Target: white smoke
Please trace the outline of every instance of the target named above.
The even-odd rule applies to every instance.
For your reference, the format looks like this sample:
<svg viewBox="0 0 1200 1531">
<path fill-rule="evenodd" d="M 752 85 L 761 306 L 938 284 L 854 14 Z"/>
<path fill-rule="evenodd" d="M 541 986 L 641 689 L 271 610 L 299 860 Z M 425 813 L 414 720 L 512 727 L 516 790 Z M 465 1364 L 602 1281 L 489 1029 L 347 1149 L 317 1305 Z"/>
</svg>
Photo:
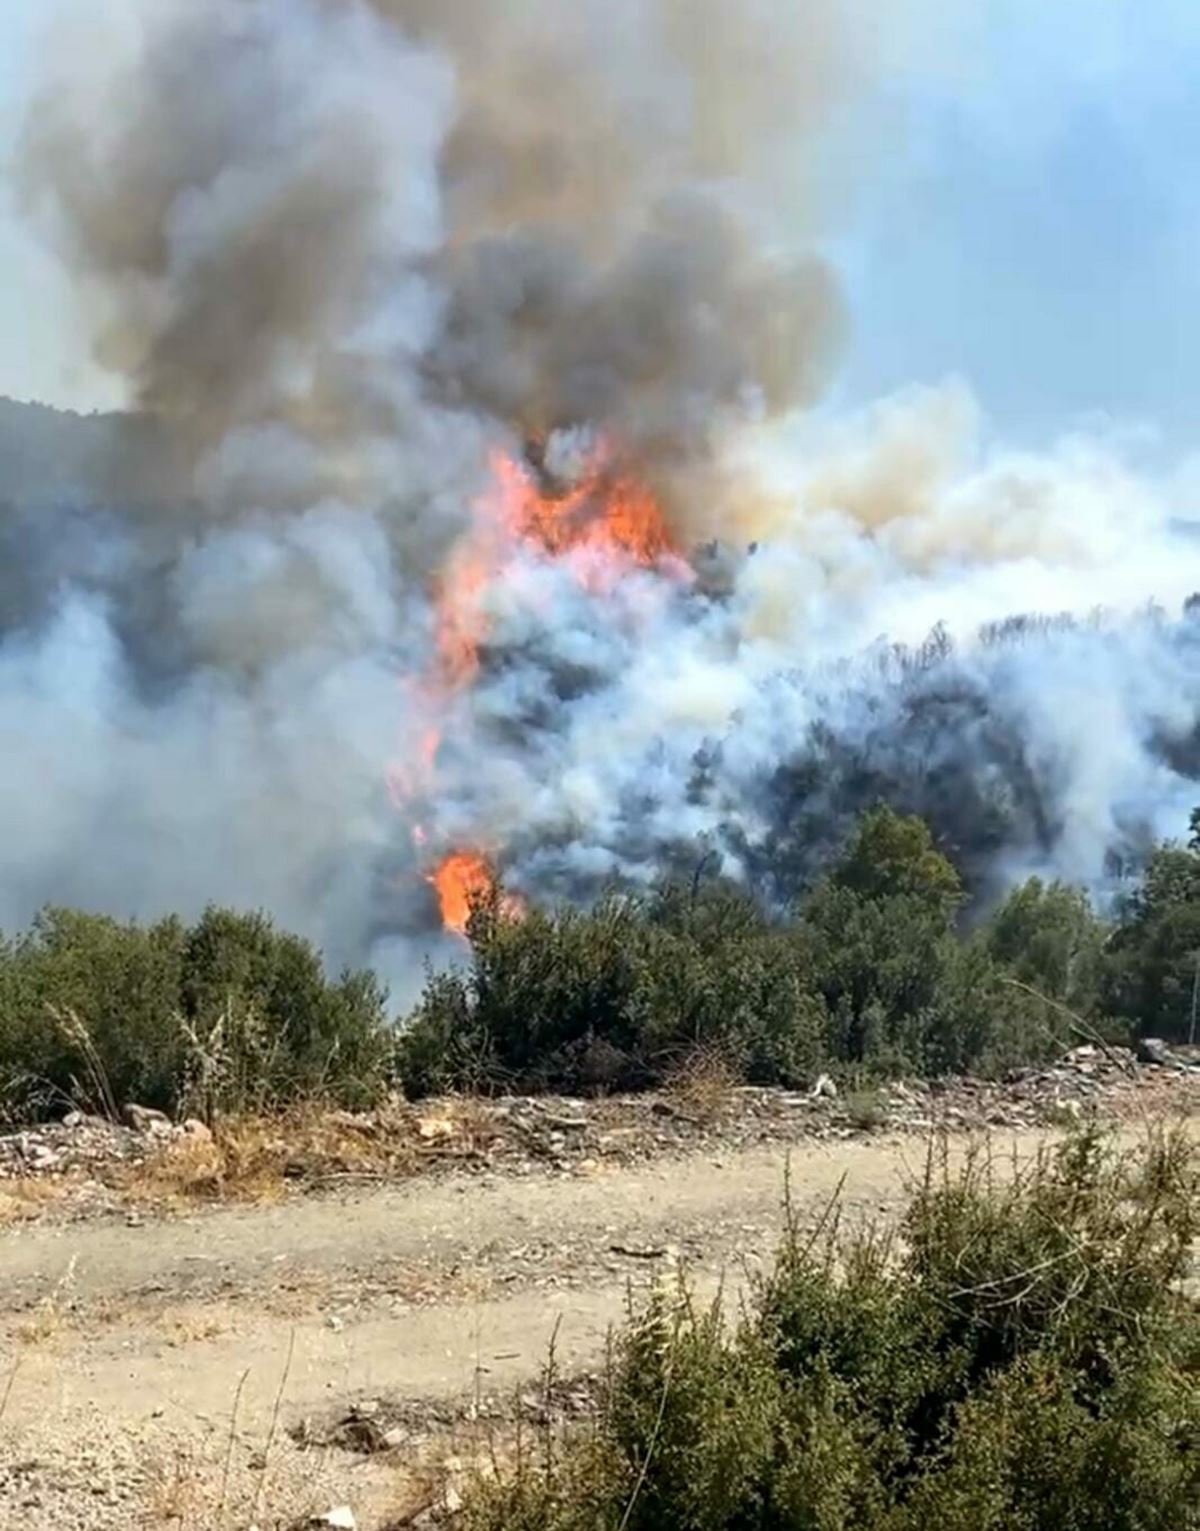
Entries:
<svg viewBox="0 0 1200 1531">
<path fill-rule="evenodd" d="M 429 859 L 458 845 L 484 846 L 524 892 L 585 898 L 612 875 L 647 881 L 715 846 L 729 869 L 783 898 L 875 792 L 928 812 L 985 884 L 1042 868 L 1098 885 L 1112 857 L 1183 825 L 1200 765 L 1200 622 L 1182 615 L 1200 545 L 1179 529 L 1180 485 L 1136 470 L 1118 443 L 1078 437 L 1038 457 L 997 448 L 964 385 L 912 391 L 853 419 L 805 415 L 831 368 L 844 324 L 834 278 L 815 250 L 825 194 L 822 147 L 878 70 L 897 67 L 915 3 L 882 29 L 869 8 L 821 0 L 588 0 L 487 5 L 480 0 L 127 0 L 109 21 L 61 31 L 29 123 L 22 171 L 30 204 L 74 275 L 99 359 L 126 376 L 137 419 L 117 424 L 49 500 L 22 483 L 0 515 L 0 827 L 7 852 L 0 925 L 20 924 L 45 900 L 146 915 L 218 901 L 261 906 L 320 941 L 333 961 L 375 959 L 403 989 L 434 939 Z M 477 522 L 490 449 L 543 440 L 551 470 L 570 475 L 593 431 L 615 438 L 662 499 L 681 547 L 719 539 L 691 577 L 646 567 L 600 583 L 581 568 L 594 553 L 517 548 L 485 598 L 486 647 L 475 684 L 430 701 L 437 574 Z M 980 640 L 979 629 L 1015 614 L 1069 612 L 1083 619 Z M 948 639 L 905 661 L 887 645 L 920 645 L 939 623 Z M 432 773 L 418 768 L 431 721 L 441 734 Z"/>
</svg>

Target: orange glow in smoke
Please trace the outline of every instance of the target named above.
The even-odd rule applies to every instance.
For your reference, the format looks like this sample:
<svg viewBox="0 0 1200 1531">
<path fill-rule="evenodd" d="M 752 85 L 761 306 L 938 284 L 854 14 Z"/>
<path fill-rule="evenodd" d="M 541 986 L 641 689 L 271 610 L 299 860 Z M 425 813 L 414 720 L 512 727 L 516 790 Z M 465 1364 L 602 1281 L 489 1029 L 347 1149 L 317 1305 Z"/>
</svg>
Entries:
<svg viewBox="0 0 1200 1531">
<path fill-rule="evenodd" d="M 434 719 L 420 740 L 414 770 L 393 772 L 394 791 L 401 796 L 405 787 L 425 789 L 433 782 L 444 713 L 454 696 L 472 685 L 481 669 L 481 652 L 490 631 L 489 598 L 517 556 L 528 552 L 560 562 L 586 591 L 603 595 L 633 569 L 659 567 L 688 573 L 654 493 L 614 462 L 603 445 L 595 450 L 570 486 L 557 486 L 518 459 L 498 451 L 491 456 L 492 484 L 475 508 L 475 523 L 454 548 L 438 580 L 435 609 L 435 667 L 419 686 Z M 459 849 L 450 854 L 428 875 L 440 902 L 443 924 L 449 930 L 465 934 L 473 904 L 498 886 L 489 859 L 477 850 Z M 501 913 L 518 918 L 525 908 L 519 897 L 502 895 Z M 429 836 L 418 828 L 413 841 L 423 848 Z"/>
<path fill-rule="evenodd" d="M 610 470 L 602 453 L 595 454 L 575 484 L 558 495 L 539 486 L 533 473 L 511 457 L 496 452 L 492 461 L 498 514 L 513 536 L 539 546 L 552 554 L 562 554 L 579 547 L 589 548 L 611 560 L 617 569 L 630 563 L 648 567 L 675 549 L 658 502 L 651 491 L 633 479 Z"/>
<path fill-rule="evenodd" d="M 452 692 L 470 685 L 479 671 L 481 647 L 488 633 L 487 595 L 503 574 L 505 563 L 524 547 L 560 560 L 577 551 L 582 555 L 570 565 L 583 587 L 600 591 L 612 588 L 631 567 L 650 567 L 679 555 L 655 494 L 634 478 L 611 468 L 603 451 L 595 452 L 575 483 L 560 493 L 544 486 L 530 468 L 499 450 L 491 455 L 493 486 L 480 502 L 476 527 L 455 549 L 438 585 L 435 645 L 441 683 Z"/>
</svg>

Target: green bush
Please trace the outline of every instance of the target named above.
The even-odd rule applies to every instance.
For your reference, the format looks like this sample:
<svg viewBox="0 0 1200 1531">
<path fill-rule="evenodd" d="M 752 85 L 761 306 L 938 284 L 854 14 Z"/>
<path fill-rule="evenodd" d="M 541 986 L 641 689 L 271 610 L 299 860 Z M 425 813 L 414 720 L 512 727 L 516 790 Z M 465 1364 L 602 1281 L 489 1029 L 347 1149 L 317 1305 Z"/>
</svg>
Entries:
<svg viewBox="0 0 1200 1531">
<path fill-rule="evenodd" d="M 1053 1056 L 1071 1036 L 1063 1006 L 1095 1011 L 1102 930 L 1081 893 L 1033 881 L 1015 892 L 982 931 L 967 937 L 958 930 L 962 884 L 923 823 L 880 807 L 867 813 L 840 860 L 787 921 L 771 921 L 747 892 L 718 881 L 703 887 L 669 886 L 647 897 L 611 896 L 591 910 L 532 911 L 522 920 L 506 919 L 500 894 L 477 908 L 469 925 L 471 961 L 464 970 L 433 976 L 399 1043 L 399 1069 L 409 1092 L 500 1088 L 580 1090 L 639 1088 L 660 1082 L 690 1052 L 716 1050 L 750 1082 L 793 1084 L 810 1080 L 820 1069 L 844 1067 L 873 1074 L 1001 1072 Z"/>
<path fill-rule="evenodd" d="M 916 1192 L 899 1238 L 877 1228 L 846 1235 L 829 1214 L 814 1231 L 791 1223 L 773 1274 L 759 1285 L 738 1324 L 730 1329 L 718 1306 L 697 1311 L 685 1288 L 661 1291 L 618 1338 L 596 1427 L 535 1462 L 525 1456 L 502 1482 L 478 1486 L 466 1509 L 468 1531 L 798 1531 L 980 1531 L 1166 1531 L 1200 1525 L 1200 1309 L 1183 1288 L 1190 1244 L 1200 1227 L 1194 1150 L 1181 1136 L 1158 1140 L 1137 1160 L 1116 1156 L 1095 1134 L 1083 1134 L 1008 1183 L 981 1157 L 954 1174 L 934 1164 Z"/>
<path fill-rule="evenodd" d="M 369 973 L 346 974 L 332 983 L 323 974 L 319 955 L 307 942 L 276 931 L 267 917 L 211 909 L 191 928 L 172 918 L 148 927 L 54 908 L 40 915 L 29 932 L 0 946 L 0 1108 L 14 1116 L 46 1114 L 73 1103 L 108 1111 L 132 1101 L 170 1111 L 244 1110 L 319 1095 L 352 1103 L 372 1098 L 386 1084 L 393 1049 L 380 988 Z"/>
<path fill-rule="evenodd" d="M 1036 877 L 1013 890 L 986 923 L 982 936 L 990 957 L 1007 968 L 1014 978 L 1085 1016 L 1095 1009 L 1098 998 L 1103 949 L 1107 933 L 1082 890 L 1057 883 L 1045 884 Z"/>
<path fill-rule="evenodd" d="M 1000 1073 L 1050 1057 L 1080 1035 L 1150 1032 L 1186 1038 L 1200 979 L 1200 810 L 1187 846 L 1159 846 L 1111 929 L 1096 918 L 1082 892 L 1032 879 L 973 931 L 964 931 L 962 882 L 922 822 L 880 806 L 867 813 L 827 875 L 787 916 L 770 917 L 748 891 L 720 880 L 663 887 L 649 894 L 614 893 L 590 909 L 533 910 L 514 920 L 499 892 L 477 904 L 469 923 L 469 960 L 464 967 L 429 976 L 421 1002 L 396 1036 L 386 1022 L 381 987 L 366 971 L 329 978 L 309 943 L 275 929 L 266 916 L 211 909 L 192 926 L 171 918 L 146 927 L 64 909 L 46 910 L 26 934 L 0 941 L 0 1112 L 28 1117 L 77 1101 L 109 1109 L 128 1101 L 210 1114 L 318 1097 L 366 1103 L 398 1076 L 409 1092 L 516 1089 L 590 1092 L 656 1086 L 701 1053 L 749 1082 L 803 1085 L 824 1069 L 845 1070 L 858 1082 L 892 1074 Z"/>
<path fill-rule="evenodd" d="M 499 897 L 476 907 L 468 926 L 473 958 L 468 970 L 431 977 L 422 1002 L 400 1040 L 400 1069 L 406 1088 L 415 1094 L 450 1088 L 526 1088 L 576 1090 L 638 1088 L 660 1081 L 692 1052 L 716 1050 L 748 1079 L 783 1081 L 804 1079 L 822 1058 L 821 1007 L 791 959 L 786 935 L 771 928 L 748 898 L 723 888 L 693 895 L 669 888 L 650 900 L 614 895 L 591 910 L 531 911 L 519 921 L 506 918 Z"/>
</svg>

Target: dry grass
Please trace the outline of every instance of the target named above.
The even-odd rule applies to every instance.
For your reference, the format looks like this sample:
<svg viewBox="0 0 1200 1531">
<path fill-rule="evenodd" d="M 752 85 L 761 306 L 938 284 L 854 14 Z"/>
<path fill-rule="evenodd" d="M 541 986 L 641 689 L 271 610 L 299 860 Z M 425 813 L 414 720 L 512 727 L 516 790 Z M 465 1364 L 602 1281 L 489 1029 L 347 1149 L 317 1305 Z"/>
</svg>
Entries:
<svg viewBox="0 0 1200 1531">
<path fill-rule="evenodd" d="M 195 1453 L 189 1446 L 179 1446 L 169 1456 L 155 1457 L 148 1463 L 144 1510 L 144 1521 L 153 1526 L 189 1526 L 197 1524 L 208 1508 L 206 1495 L 201 1483 L 199 1466 Z"/>
<path fill-rule="evenodd" d="M 76 1259 L 73 1255 L 64 1272 L 49 1293 L 38 1303 L 29 1319 L 16 1327 L 15 1335 L 24 1345 L 42 1345 L 50 1343 L 60 1335 L 68 1319 L 75 1278 Z"/>
<path fill-rule="evenodd" d="M 233 1319 L 221 1316 L 210 1307 L 199 1304 L 172 1308 L 160 1315 L 158 1322 L 166 1337 L 166 1342 L 172 1349 L 215 1340 L 230 1332 Z"/>
<path fill-rule="evenodd" d="M 205 1201 L 269 1202 L 282 1199 L 293 1184 L 361 1178 L 380 1179 L 411 1174 L 416 1162 L 411 1126 L 385 1113 L 360 1116 L 313 1106 L 270 1117 L 242 1117 L 222 1119 L 210 1133 L 188 1134 L 164 1144 L 162 1150 L 118 1176 L 119 1191 L 131 1202 L 166 1207 Z"/>
<path fill-rule="evenodd" d="M 487 1101 L 459 1095 L 413 1107 L 399 1101 L 370 1113 L 356 1114 L 317 1103 L 267 1115 L 230 1116 L 219 1119 L 211 1130 L 202 1126 L 147 1143 L 145 1157 L 106 1163 L 94 1171 L 122 1204 L 166 1212 L 203 1203 L 237 1202 L 260 1204 L 283 1200 L 292 1190 L 346 1182 L 401 1180 L 435 1165 L 478 1160 L 486 1156 L 505 1133 Z M 74 1173 L 0 1180 L 0 1227 L 34 1220 L 68 1198 L 84 1177 Z"/>
<path fill-rule="evenodd" d="M 21 1177 L 0 1182 L 0 1228 L 36 1220 L 67 1195 L 69 1187 L 63 1179 L 44 1177 Z"/>
<path fill-rule="evenodd" d="M 666 1089 L 667 1097 L 690 1118 L 705 1123 L 715 1123 L 732 1115 L 736 1102 L 736 1091 L 742 1081 L 726 1056 L 718 1049 L 701 1047 L 690 1053 L 668 1079 Z"/>
</svg>

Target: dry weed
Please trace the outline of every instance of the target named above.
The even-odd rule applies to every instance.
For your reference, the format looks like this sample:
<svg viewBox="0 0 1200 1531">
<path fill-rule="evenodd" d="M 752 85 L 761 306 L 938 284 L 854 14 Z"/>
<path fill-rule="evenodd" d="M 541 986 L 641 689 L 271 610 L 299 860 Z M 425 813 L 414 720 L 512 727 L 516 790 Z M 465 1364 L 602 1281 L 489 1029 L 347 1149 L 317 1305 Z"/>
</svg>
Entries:
<svg viewBox="0 0 1200 1531">
<path fill-rule="evenodd" d="M 171 1309 L 159 1316 L 158 1323 L 166 1335 L 166 1343 L 172 1348 L 178 1348 L 195 1343 L 201 1343 L 219 1338 L 229 1332 L 231 1326 L 210 1309 L 198 1305 Z"/>
<path fill-rule="evenodd" d="M 16 1337 L 26 1345 L 39 1345 L 49 1343 L 59 1336 L 65 1324 L 75 1280 L 77 1258 L 73 1254 L 65 1270 L 48 1294 L 37 1304 L 30 1319 L 16 1328 Z"/>
<path fill-rule="evenodd" d="M 60 1178 L 20 1177 L 0 1183 L 0 1228 L 36 1219 L 65 1196 L 67 1187 Z"/>
<path fill-rule="evenodd" d="M 718 1122 L 731 1114 L 736 1102 L 735 1092 L 741 1080 L 725 1054 L 718 1049 L 700 1047 L 691 1052 L 673 1072 L 667 1082 L 666 1093 L 675 1105 L 691 1118 L 706 1123 Z"/>
<path fill-rule="evenodd" d="M 155 1457 L 148 1463 L 144 1513 L 145 1522 L 153 1526 L 190 1527 L 201 1523 L 201 1516 L 206 1514 L 208 1497 L 202 1486 L 199 1468 L 193 1449 L 187 1446 L 180 1446 L 168 1457 Z"/>
<path fill-rule="evenodd" d="M 210 1133 L 187 1134 L 164 1145 L 160 1152 L 128 1170 L 120 1187 L 128 1200 L 160 1206 L 184 1205 L 198 1201 L 228 1200 L 261 1203 L 282 1199 L 292 1184 L 360 1178 L 383 1178 L 409 1173 L 416 1159 L 410 1129 L 383 1113 L 364 1116 L 312 1106 L 269 1117 L 233 1117 L 220 1120 Z"/>
</svg>

